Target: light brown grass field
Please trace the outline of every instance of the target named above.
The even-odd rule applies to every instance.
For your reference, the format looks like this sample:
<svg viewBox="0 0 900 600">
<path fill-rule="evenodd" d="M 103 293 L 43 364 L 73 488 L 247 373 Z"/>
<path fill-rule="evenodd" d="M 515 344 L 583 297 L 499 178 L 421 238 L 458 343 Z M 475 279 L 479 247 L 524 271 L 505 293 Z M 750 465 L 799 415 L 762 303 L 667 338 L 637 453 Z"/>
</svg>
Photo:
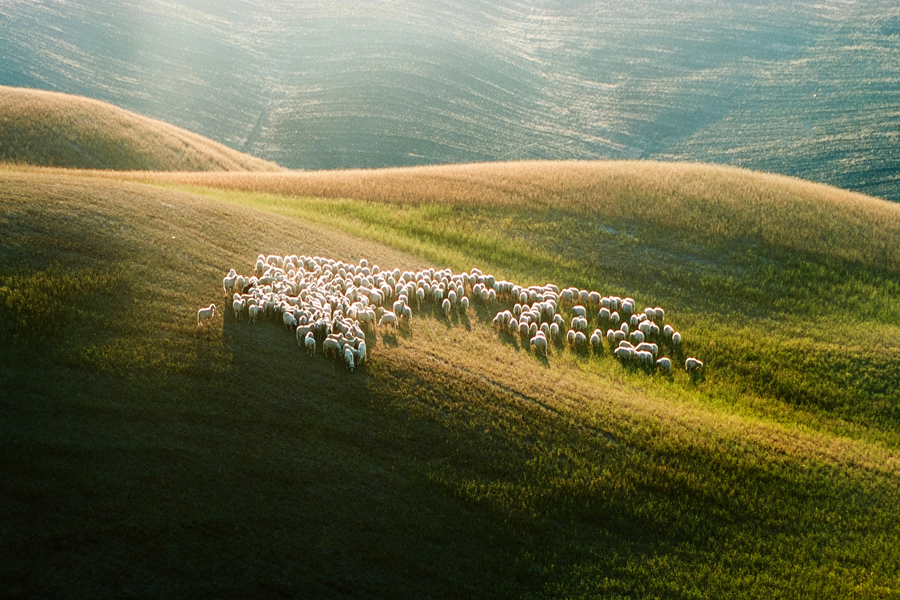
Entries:
<svg viewBox="0 0 900 600">
<path fill-rule="evenodd" d="M 48 91 L 0 86 L 0 161 L 70 168 L 90 168 L 124 170 L 205 171 L 281 171 L 278 165 L 237 151 L 197 134 L 164 122 L 143 116 L 94 99 Z"/>
</svg>

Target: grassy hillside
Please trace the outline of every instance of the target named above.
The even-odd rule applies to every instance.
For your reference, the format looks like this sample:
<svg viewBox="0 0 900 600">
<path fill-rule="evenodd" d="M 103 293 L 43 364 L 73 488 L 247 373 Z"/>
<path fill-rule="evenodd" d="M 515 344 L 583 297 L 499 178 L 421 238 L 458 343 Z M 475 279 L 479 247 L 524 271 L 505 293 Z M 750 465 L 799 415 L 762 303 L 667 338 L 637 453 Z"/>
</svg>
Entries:
<svg viewBox="0 0 900 600">
<path fill-rule="evenodd" d="M 899 218 L 894 205 L 818 186 L 748 173 L 686 166 L 663 177 L 664 165 L 525 165 L 472 166 L 407 175 L 405 171 L 203 179 L 161 177 L 167 186 L 194 184 L 193 192 L 49 170 L 0 170 L 0 335 L 7 350 L 0 358 L 2 396 L 0 509 L 5 513 L 0 578 L 12 595 L 227 595 L 467 597 L 890 597 L 899 591 L 900 402 L 897 398 L 900 330 L 894 238 Z M 371 335 L 372 361 L 352 375 L 321 357 L 307 358 L 277 325 L 237 323 L 230 312 L 198 332 L 195 309 L 221 297 L 221 276 L 230 266 L 247 270 L 258 252 L 309 253 L 351 260 L 365 256 L 385 266 L 479 266 L 524 283 L 553 281 L 634 295 L 639 304 L 660 304 L 685 336 L 685 351 L 707 361 L 706 378 L 647 376 L 604 358 L 554 351 L 546 362 L 490 330 L 490 311 L 478 308 L 457 322 L 424 313 L 398 334 Z M 707 229 L 692 225 L 695 214 L 707 216 Z M 855 237 L 840 222 L 862 228 Z M 789 228 L 797 239 L 775 235 Z"/>
<path fill-rule="evenodd" d="M 6 2 L 0 14 L 0 83 L 70 92 L 96 98 L 185 127 L 236 148 L 292 168 L 321 169 L 536 159 L 650 159 L 715 162 L 802 177 L 893 200 L 900 200 L 900 156 L 896 151 L 900 126 L 900 15 L 896 0 L 789 2 L 720 2 L 696 0 L 649 4 L 593 0 L 575 3 L 465 0 L 382 3 L 375 12 L 369 4 L 227 0 L 211 3 L 153 0 L 87 0 L 66 3 Z"/>
<path fill-rule="evenodd" d="M 282 169 L 273 163 L 244 154 L 184 129 L 121 109 L 107 103 L 82 97 L 39 90 L 0 86 L 0 161 L 57 167 L 126 170 L 205 171 L 277 171 Z"/>
</svg>

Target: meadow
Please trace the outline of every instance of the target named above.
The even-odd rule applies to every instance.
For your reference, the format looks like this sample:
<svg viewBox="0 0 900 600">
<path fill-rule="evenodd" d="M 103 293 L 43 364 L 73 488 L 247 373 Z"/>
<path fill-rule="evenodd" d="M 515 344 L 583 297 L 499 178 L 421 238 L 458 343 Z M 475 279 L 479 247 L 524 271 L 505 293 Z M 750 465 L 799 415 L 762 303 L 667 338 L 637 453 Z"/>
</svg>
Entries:
<svg viewBox="0 0 900 600">
<path fill-rule="evenodd" d="M 476 165 L 323 173 L 241 174 L 104 173 L 5 166 L 0 171 L 0 335 L 7 350 L 0 359 L 0 384 L 4 389 L 2 509 L 6 514 L 0 576 L 9 595 L 168 595 L 697 598 L 893 597 L 900 588 L 898 489 L 900 321 L 897 205 L 817 184 L 723 167 L 645 163 L 574 163 Z M 546 362 L 490 328 L 492 312 L 480 307 L 450 321 L 427 311 L 399 332 L 370 335 L 371 361 L 352 375 L 320 356 L 308 358 L 276 324 L 248 325 L 227 312 L 208 329 L 196 327 L 196 308 L 221 298 L 221 278 L 230 266 L 247 272 L 258 252 L 313 254 L 400 268 L 477 267 L 522 284 L 553 282 L 634 296 L 640 305 L 661 305 L 685 338 L 685 352 L 706 361 L 704 377 L 648 375 L 611 359 L 554 348 Z"/>
</svg>

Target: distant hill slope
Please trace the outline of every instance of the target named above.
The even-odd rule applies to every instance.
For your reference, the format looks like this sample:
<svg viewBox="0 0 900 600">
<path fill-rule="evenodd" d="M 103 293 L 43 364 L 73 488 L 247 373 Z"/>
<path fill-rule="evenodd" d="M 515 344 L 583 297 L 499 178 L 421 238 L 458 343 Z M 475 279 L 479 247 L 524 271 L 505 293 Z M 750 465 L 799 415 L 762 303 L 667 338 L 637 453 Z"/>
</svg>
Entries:
<svg viewBox="0 0 900 600">
<path fill-rule="evenodd" d="M 0 87 L 0 161 L 46 166 L 122 170 L 209 171 L 273 171 L 282 169 L 273 163 L 239 152 L 190 131 L 116 107 L 108 103 L 73 95 L 24 88 Z"/>
<path fill-rule="evenodd" d="M 0 9 L 0 83 L 80 93 L 170 122 L 290 168 L 317 169 L 359 168 L 525 159 L 651 159 L 713 162 L 796 176 L 896 201 L 900 200 L 900 94 L 900 17 L 896 0 L 789 2 L 720 2 L 614 3 L 604 0 L 545 2 L 462 0 L 380 3 L 377 11 L 364 2 L 295 2 L 223 0 L 219 2 L 85 0 L 78 2 L 5 2 Z"/>
</svg>

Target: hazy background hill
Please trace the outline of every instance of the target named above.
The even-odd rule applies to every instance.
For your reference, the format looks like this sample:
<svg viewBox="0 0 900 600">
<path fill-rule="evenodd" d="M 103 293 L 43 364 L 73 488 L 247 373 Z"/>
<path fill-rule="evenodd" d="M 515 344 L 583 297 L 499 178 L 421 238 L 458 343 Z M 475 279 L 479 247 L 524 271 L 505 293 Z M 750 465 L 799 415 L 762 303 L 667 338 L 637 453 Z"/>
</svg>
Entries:
<svg viewBox="0 0 900 600">
<path fill-rule="evenodd" d="M 181 128 L 122 109 L 105 102 L 73 95 L 31 89 L 0 86 L 0 161 L 32 165 L 120 170 L 187 171 L 282 171 L 278 165 L 234 150 L 222 144 Z"/>
<path fill-rule="evenodd" d="M 349 3 L 230 0 L 216 3 L 88 0 L 77 3 L 3 3 L 0 9 L 0 83 L 59 90 L 98 98 L 178 125 L 288 167 L 334 168 L 539 158 L 655 158 L 720 162 L 798 176 L 900 201 L 900 153 L 896 152 L 900 128 L 900 6 L 886 0 L 861 3 L 827 0 L 818 3 L 704 2 L 631 3 L 478 1 Z"/>
</svg>

